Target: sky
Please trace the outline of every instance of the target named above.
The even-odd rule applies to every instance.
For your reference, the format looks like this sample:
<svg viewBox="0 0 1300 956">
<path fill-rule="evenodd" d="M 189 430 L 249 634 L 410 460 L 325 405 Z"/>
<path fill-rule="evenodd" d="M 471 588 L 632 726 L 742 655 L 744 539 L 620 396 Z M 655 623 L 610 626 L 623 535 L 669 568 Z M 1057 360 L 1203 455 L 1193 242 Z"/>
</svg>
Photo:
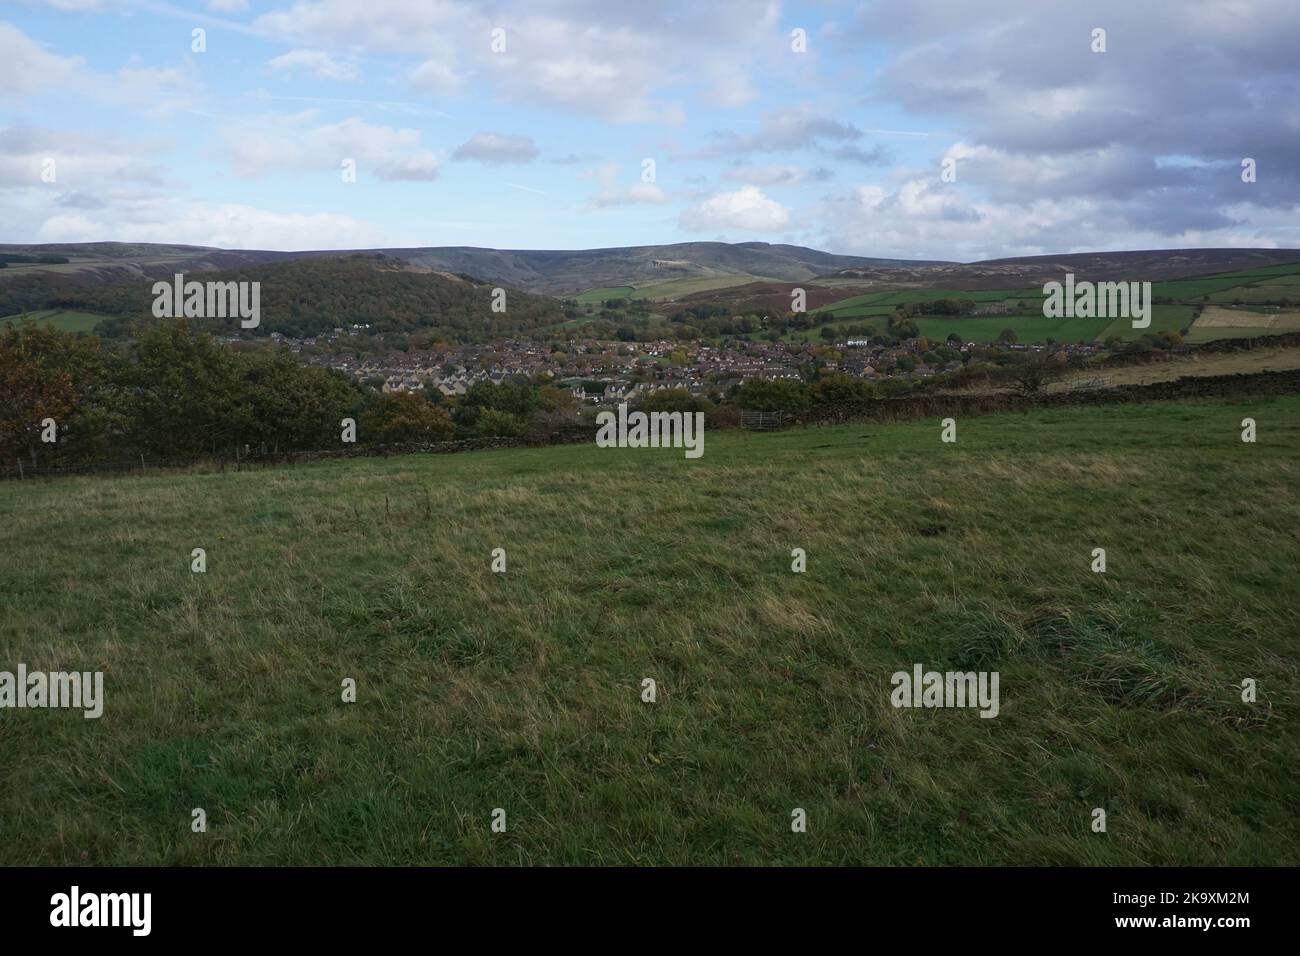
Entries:
<svg viewBox="0 0 1300 956">
<path fill-rule="evenodd" d="M 161 242 L 282 250 L 456 245 L 572 249 L 708 240 L 788 243 L 865 256 L 960 260 L 1100 250 L 1195 247 L 1300 247 L 1300 2 L 1293 0 L 894 0 L 782 3 L 759 0 L 285 0 L 0 0 L 0 242 Z"/>
</svg>

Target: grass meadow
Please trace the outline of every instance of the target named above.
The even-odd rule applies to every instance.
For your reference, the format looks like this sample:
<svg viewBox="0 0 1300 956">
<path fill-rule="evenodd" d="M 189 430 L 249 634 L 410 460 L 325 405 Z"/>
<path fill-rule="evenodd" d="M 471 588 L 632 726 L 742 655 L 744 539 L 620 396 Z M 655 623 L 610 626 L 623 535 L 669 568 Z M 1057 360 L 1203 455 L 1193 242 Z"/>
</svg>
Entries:
<svg viewBox="0 0 1300 956">
<path fill-rule="evenodd" d="M 44 309 L 27 313 L 28 317 L 36 323 L 52 325 L 62 331 L 73 332 L 90 332 L 101 322 L 105 320 L 106 316 L 78 311 L 57 309 Z M 0 324 L 19 323 L 22 313 L 0 317 Z"/>
<path fill-rule="evenodd" d="M 1300 601 L 1300 396 L 1249 401 L 1073 408 L 959 419 L 956 444 L 941 444 L 938 420 L 708 435 L 703 459 L 688 462 L 679 451 L 565 447 L 361 460 L 233 473 L 38 481 L 0 484 L 0 668 L 104 670 L 106 705 L 100 720 L 61 710 L 0 710 L 0 864 L 1300 864 L 1297 704 Z M 999 671 L 1001 711 L 893 709 L 889 675 L 918 663 L 935 670 Z M 1258 443 L 1239 440 L 1244 416 L 1258 422 Z M 207 549 L 207 573 L 189 571 L 194 547 Z M 791 549 L 806 549 L 807 573 L 791 573 Z M 790 832 L 793 808 L 807 810 L 807 833 Z M 206 809 L 208 832 L 190 832 L 194 807 Z M 506 573 L 490 573 L 492 549 L 506 549 Z M 1242 679 L 1257 680 L 1258 702 L 1242 703 Z M 1107 573 L 1090 572 L 1095 547 L 1106 548 Z M 357 680 L 357 703 L 341 701 L 341 680 Z M 1108 811 L 1107 833 L 1091 832 L 1096 807 Z M 640 700 L 645 677 L 657 681 L 657 703 Z M 489 828 L 496 807 L 507 810 L 505 834 Z"/>
</svg>

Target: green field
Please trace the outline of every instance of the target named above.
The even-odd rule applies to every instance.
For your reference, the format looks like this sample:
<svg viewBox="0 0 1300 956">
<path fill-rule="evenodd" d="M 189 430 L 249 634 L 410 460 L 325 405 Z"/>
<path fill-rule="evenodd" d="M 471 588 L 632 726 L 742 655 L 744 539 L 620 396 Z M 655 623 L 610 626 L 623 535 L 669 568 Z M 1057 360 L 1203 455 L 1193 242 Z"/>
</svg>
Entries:
<svg viewBox="0 0 1300 956">
<path fill-rule="evenodd" d="M 697 292 L 711 291 L 759 282 L 769 282 L 773 280 L 751 275 L 726 275 L 720 276 L 677 279 L 640 287 L 636 291 L 636 296 L 653 300 L 676 299 Z"/>
<path fill-rule="evenodd" d="M 1252 287 L 1289 283 L 1300 275 L 1300 263 L 1238 271 L 1217 276 L 1196 277 L 1153 284 L 1153 295 L 1170 297 L 1188 303 L 1206 296 L 1212 301 L 1230 301 L 1239 294 L 1247 302 L 1246 295 Z"/>
<path fill-rule="evenodd" d="M 1227 274 L 1153 283 L 1152 295 L 1177 299 L 1177 303 L 1154 305 L 1151 325 L 1145 329 L 1133 329 L 1132 319 L 1047 319 L 1041 315 L 1042 289 L 1012 289 L 969 291 L 926 289 L 875 292 L 842 299 L 816 310 L 834 315 L 837 321 L 830 324 L 838 330 L 855 321 L 889 315 L 895 306 L 945 298 L 962 298 L 981 303 L 1003 302 L 1014 308 L 1023 300 L 1031 311 L 999 316 L 918 316 L 914 318 L 923 336 L 942 339 L 955 332 L 968 342 L 993 343 L 1003 329 L 1014 328 L 1021 342 L 1041 342 L 1048 338 L 1064 342 L 1103 340 L 1114 337 L 1132 341 L 1152 332 L 1188 330 L 1195 316 L 1194 305 L 1206 296 L 1212 302 L 1232 302 L 1239 297 L 1244 303 L 1274 300 L 1283 296 L 1300 299 L 1300 264 L 1288 264 Z M 1223 334 L 1208 330 L 1195 330 L 1188 337 L 1188 341 L 1201 342 L 1221 338 L 1268 334 L 1266 330 L 1230 330 Z M 818 328 L 808 332 L 792 332 L 785 337 L 792 341 L 817 341 Z"/>
<path fill-rule="evenodd" d="M 83 312 L 54 309 L 27 312 L 28 317 L 39 324 L 49 324 L 64 331 L 79 332 L 91 332 L 98 323 L 105 320 L 106 316 Z M 0 324 L 17 323 L 22 318 L 20 314 L 0 317 Z"/>
<path fill-rule="evenodd" d="M 1300 300 L 1300 275 L 1286 275 L 1259 279 L 1254 282 L 1215 292 L 1209 296 L 1209 302 L 1227 304 L 1239 301 L 1243 304 L 1266 303 L 1276 302 L 1284 298 L 1296 301 Z"/>
<path fill-rule="evenodd" d="M 981 303 L 1009 301 L 1013 303 L 1022 299 L 1031 306 L 1042 298 L 1041 290 L 1003 290 L 959 291 L 932 289 L 911 289 L 907 290 L 870 293 L 839 300 L 817 310 L 834 312 L 839 318 L 862 314 L 862 308 L 888 307 L 890 311 L 897 305 L 929 301 L 948 298 L 959 298 Z"/>
<path fill-rule="evenodd" d="M 919 332 L 932 341 L 941 341 L 954 332 L 964 340 L 984 344 L 995 342 L 1004 329 L 1014 329 L 1020 342 L 1041 342 L 1051 338 L 1058 342 L 1103 341 L 1113 335 L 1126 340 L 1138 338 L 1144 334 L 1166 330 L 1179 331 L 1192 325 L 1194 310 L 1190 305 L 1158 305 L 1153 307 L 1151 326 L 1145 329 L 1133 329 L 1131 319 L 1048 318 L 1038 314 L 1022 314 L 979 316 L 913 316 Z M 874 325 L 878 333 L 886 330 L 886 320 L 893 309 L 893 305 L 859 305 L 846 318 L 825 324 L 842 335 L 852 325 Z M 810 330 L 791 331 L 783 337 L 788 341 L 820 341 L 820 325 Z"/>
<path fill-rule="evenodd" d="M 679 298 L 692 293 L 717 290 L 750 283 L 775 281 L 761 277 L 749 275 L 724 275 L 719 276 L 680 278 L 636 287 L 628 286 L 595 288 L 581 293 L 575 297 L 578 302 L 584 304 L 597 304 L 607 299 L 626 298 L 643 299 L 654 301 Z"/>
<path fill-rule="evenodd" d="M 1259 326 L 1223 327 L 1194 327 L 1190 331 L 1186 340 L 1192 344 L 1200 344 L 1217 340 L 1247 338 L 1258 338 L 1282 334 L 1280 330 Z"/>
<path fill-rule="evenodd" d="M 959 419 L 957 444 L 941 444 L 938 420 L 801 429 L 771 434 L 709 433 L 703 458 L 688 462 L 680 452 L 582 446 L 361 460 L 262 471 L 0 483 L 0 668 L 104 670 L 106 705 L 99 721 L 65 710 L 0 710 L 0 864 L 187 864 L 1300 864 L 1296 635 L 1300 632 L 1300 396 L 1244 402 L 1082 407 Z M 968 709 L 909 710 L 890 706 L 891 674 L 914 665 L 1000 673 L 1000 715 L 989 720 Z M 1239 441 L 1242 417 L 1258 421 L 1258 444 Z M 791 548 L 807 550 L 807 573 L 790 573 Z M 207 573 L 190 573 L 192 548 L 207 549 Z M 492 549 L 507 550 L 507 573 L 489 573 Z M 1107 574 L 1090 572 L 1093 548 L 1107 549 Z M 207 810 L 208 833 L 190 832 L 194 807 Z M 658 702 L 641 702 L 642 678 L 657 680 Z M 807 810 L 807 833 L 790 832 L 793 808 Z M 340 701 L 342 679 L 357 680 L 357 703 Z M 1257 680 L 1258 702 L 1242 703 L 1242 679 Z M 1096 807 L 1108 811 L 1107 833 L 1090 830 Z M 489 829 L 496 807 L 507 811 L 506 833 Z"/>
<path fill-rule="evenodd" d="M 1102 341 L 1113 336 L 1128 340 L 1139 338 L 1146 334 L 1166 331 L 1179 332 L 1192 326 L 1196 311 L 1193 306 L 1180 304 L 1176 305 L 1161 304 L 1152 306 L 1151 325 L 1143 329 L 1135 329 L 1130 318 L 1118 318 L 1109 323 L 1096 337 Z"/>
<path fill-rule="evenodd" d="M 581 304 L 598 304 L 604 300 L 633 297 L 637 291 L 632 286 L 621 286 L 619 287 L 605 287 L 588 290 L 574 297 Z"/>
<path fill-rule="evenodd" d="M 1055 319 L 1038 315 L 1024 316 L 992 315 L 963 317 L 933 316 L 917 316 L 914 320 L 921 334 L 934 341 L 941 341 L 954 332 L 962 336 L 964 340 L 984 343 L 995 342 L 1003 329 L 1014 329 L 1020 342 L 1040 342 L 1050 338 L 1062 342 L 1091 341 L 1111 323 L 1111 319 Z"/>
</svg>

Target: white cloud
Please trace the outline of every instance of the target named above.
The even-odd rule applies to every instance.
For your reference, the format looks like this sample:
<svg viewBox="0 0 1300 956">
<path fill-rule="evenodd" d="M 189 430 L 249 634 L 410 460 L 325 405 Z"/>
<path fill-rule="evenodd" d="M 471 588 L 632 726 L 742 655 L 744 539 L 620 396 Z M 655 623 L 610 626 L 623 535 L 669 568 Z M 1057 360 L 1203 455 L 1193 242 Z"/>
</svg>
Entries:
<svg viewBox="0 0 1300 956">
<path fill-rule="evenodd" d="M 458 73 L 450 63 L 441 59 L 429 59 L 420 64 L 410 75 L 409 82 L 414 90 L 436 96 L 450 95 L 460 89 L 464 81 L 464 77 Z"/>
<path fill-rule="evenodd" d="M 34 96 L 70 90 L 110 105 L 124 105 L 142 108 L 150 119 L 169 115 L 179 109 L 192 107 L 198 102 L 202 88 L 193 67 L 148 67 L 134 61 L 113 72 L 98 72 L 87 69 L 83 58 L 78 56 L 66 57 L 50 53 L 12 24 L 0 22 L 0 102 L 22 96 Z"/>
<path fill-rule="evenodd" d="M 667 202 L 669 197 L 657 184 L 638 182 L 625 189 L 607 188 L 597 193 L 590 201 L 593 207 L 609 207 L 640 204 L 661 204 Z"/>
<path fill-rule="evenodd" d="M 154 158 L 168 145 L 156 140 L 134 139 L 120 140 L 110 134 L 56 131 L 47 128 L 11 126 L 0 128 L 0 185 L 16 188 L 30 186 L 47 189 L 94 189 L 130 182 L 160 185 L 164 177 Z M 41 175 L 46 160 L 54 160 L 55 184 L 43 183 Z"/>
<path fill-rule="evenodd" d="M 661 204 L 667 202 L 670 197 L 656 184 L 638 180 L 630 185 L 625 185 L 619 182 L 620 168 L 617 163 L 606 163 L 596 167 L 586 169 L 579 173 L 576 178 L 581 181 L 594 181 L 600 184 L 601 189 L 589 199 L 587 204 L 588 208 L 603 208 L 641 204 Z"/>
<path fill-rule="evenodd" d="M 415 4 L 407 0 L 300 0 L 287 8 L 262 15 L 255 22 L 255 28 L 281 37 L 328 48 L 354 47 L 370 53 L 416 54 L 424 59 L 411 76 L 412 87 L 439 96 L 456 90 L 474 72 L 503 100 L 559 107 L 615 122 L 681 123 L 685 117 L 681 105 L 664 97 L 673 90 L 697 87 L 705 98 L 729 107 L 745 104 L 756 96 L 750 77 L 759 62 L 753 51 L 778 38 L 779 5 L 773 0 L 711 0 L 710 4 L 684 4 L 667 17 L 654 9 L 584 2 L 539 3 L 517 0 L 490 8 L 465 0 L 432 0 Z M 506 52 L 492 52 L 489 32 L 497 26 L 506 29 Z"/>
<path fill-rule="evenodd" d="M 236 13 L 246 11 L 249 6 L 248 0 L 207 0 L 206 5 L 209 10 L 218 13 Z"/>
<path fill-rule="evenodd" d="M 116 241 L 178 243 L 220 247 L 289 250 L 324 248 L 360 248 L 382 244 L 380 235 L 371 225 L 345 215 L 326 213 L 282 213 L 242 204 L 174 201 L 169 199 L 149 198 L 110 204 L 104 210 L 57 213 L 46 218 L 36 230 L 36 242 L 85 242 L 112 239 Z"/>
<path fill-rule="evenodd" d="M 312 41 L 316 44 L 331 47 L 355 47 L 371 53 L 405 53 L 454 57 L 457 43 L 487 21 L 471 5 L 460 0 L 428 0 L 416 3 L 409 0 L 298 0 L 287 7 L 261 15 L 253 22 L 256 28 L 287 39 Z M 487 33 L 484 29 L 482 35 L 485 45 Z"/>
<path fill-rule="evenodd" d="M 238 176 L 257 177 L 272 171 L 309 169 L 341 171 L 343 159 L 356 160 L 358 178 L 372 175 L 384 181 L 437 179 L 442 163 L 435 153 L 420 146 L 420 131 L 373 125 L 354 117 L 336 123 L 307 128 L 303 124 L 314 115 L 310 113 L 262 118 L 246 124 L 230 124 L 221 131 L 230 153 L 229 160 Z"/>
<path fill-rule="evenodd" d="M 785 229 L 790 223 L 790 214 L 782 204 L 765 196 L 757 186 L 747 185 L 735 191 L 715 195 L 683 213 L 680 218 L 682 228 L 695 232 L 777 232 Z"/>
<path fill-rule="evenodd" d="M 280 72 L 308 72 L 324 79 L 342 81 L 351 81 L 357 79 L 358 71 L 355 63 L 341 60 L 323 51 L 303 49 L 297 49 L 271 59 L 267 64 L 271 69 Z"/>
<path fill-rule="evenodd" d="M 49 53 L 22 31 L 11 24 L 0 22 L 0 100 L 13 99 L 20 95 L 46 93 L 77 80 L 85 61 L 80 57 L 64 57 Z"/>
<path fill-rule="evenodd" d="M 44 0 L 45 4 L 57 10 L 68 12 L 77 12 L 97 10 L 105 6 L 105 0 Z"/>
<path fill-rule="evenodd" d="M 193 108 L 202 101 L 202 86 L 192 65 L 183 68 L 167 67 L 149 67 L 133 65 L 121 69 L 112 74 L 90 81 L 96 97 L 108 103 L 140 108 L 151 119 L 164 118 L 178 111 Z"/>
</svg>

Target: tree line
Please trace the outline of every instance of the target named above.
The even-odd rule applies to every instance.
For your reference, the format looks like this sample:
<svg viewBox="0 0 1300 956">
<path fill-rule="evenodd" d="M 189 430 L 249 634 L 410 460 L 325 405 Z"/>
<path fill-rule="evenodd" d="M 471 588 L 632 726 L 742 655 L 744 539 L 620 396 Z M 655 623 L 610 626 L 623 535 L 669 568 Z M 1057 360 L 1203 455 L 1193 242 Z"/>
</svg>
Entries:
<svg viewBox="0 0 1300 956">
<path fill-rule="evenodd" d="M 228 458 L 240 453 L 330 449 L 342 444 L 346 418 L 352 421 L 357 444 L 385 444 L 546 433 L 576 415 L 574 396 L 544 380 L 477 383 L 453 403 L 439 395 L 410 392 L 385 393 L 336 370 L 305 364 L 285 348 L 237 350 L 180 319 L 143 326 L 131 339 L 114 343 L 25 320 L 0 328 L 0 462 L 11 467 L 18 457 L 47 465 L 121 461 L 144 455 L 154 459 Z"/>
</svg>

